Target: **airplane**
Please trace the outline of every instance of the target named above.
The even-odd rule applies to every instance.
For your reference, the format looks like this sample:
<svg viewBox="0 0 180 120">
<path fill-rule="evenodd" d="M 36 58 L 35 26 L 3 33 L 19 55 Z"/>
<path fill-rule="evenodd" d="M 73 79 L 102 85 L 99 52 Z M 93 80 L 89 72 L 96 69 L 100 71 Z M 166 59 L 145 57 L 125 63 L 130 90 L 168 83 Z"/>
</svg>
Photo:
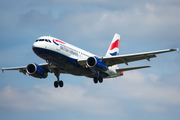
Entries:
<svg viewBox="0 0 180 120">
<path fill-rule="evenodd" d="M 35 54 L 46 61 L 46 63 L 39 64 L 35 63 L 32 63 L 26 66 L 17 67 L 3 68 L 2 67 L 2 72 L 4 72 L 4 70 L 18 70 L 22 73 L 26 75 L 27 72 L 30 76 L 37 78 L 47 78 L 49 72 L 54 74 L 55 75 L 57 79 L 54 83 L 54 88 L 63 87 L 64 85 L 63 81 L 59 79 L 60 74 L 70 74 L 78 76 L 85 76 L 89 78 L 93 78 L 93 82 L 96 84 L 97 82 L 102 83 L 104 78 L 112 78 L 120 76 L 123 76 L 125 70 L 126 71 L 138 69 L 147 68 L 151 66 L 145 66 L 125 68 L 120 68 L 116 65 L 119 64 L 124 64 L 128 65 L 129 62 L 137 61 L 146 59 L 146 60 L 150 61 L 150 58 L 155 58 L 157 54 L 169 52 L 176 51 L 179 53 L 179 48 L 175 49 L 169 49 L 147 52 L 131 54 L 119 55 L 119 51 L 120 35 L 116 33 L 114 36 L 105 56 L 104 57 L 100 57 L 84 50 L 74 46 L 56 38 L 49 36 L 43 36 L 37 39 L 32 46 L 32 48 Z"/>
</svg>

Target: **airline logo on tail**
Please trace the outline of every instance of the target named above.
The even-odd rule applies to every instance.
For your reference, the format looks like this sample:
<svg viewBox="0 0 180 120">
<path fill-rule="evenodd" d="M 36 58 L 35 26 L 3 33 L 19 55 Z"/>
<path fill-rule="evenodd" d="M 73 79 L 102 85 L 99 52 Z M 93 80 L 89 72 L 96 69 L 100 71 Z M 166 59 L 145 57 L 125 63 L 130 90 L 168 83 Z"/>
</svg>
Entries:
<svg viewBox="0 0 180 120">
<path fill-rule="evenodd" d="M 120 40 L 118 39 L 113 43 L 112 43 L 109 50 L 111 50 L 109 52 L 111 53 L 108 53 L 112 56 L 118 55 L 119 53 L 119 44 Z"/>
<path fill-rule="evenodd" d="M 106 54 L 106 56 L 115 56 L 119 54 L 119 47 L 120 39 L 120 35 L 119 34 L 115 34 L 113 39 Z"/>
</svg>

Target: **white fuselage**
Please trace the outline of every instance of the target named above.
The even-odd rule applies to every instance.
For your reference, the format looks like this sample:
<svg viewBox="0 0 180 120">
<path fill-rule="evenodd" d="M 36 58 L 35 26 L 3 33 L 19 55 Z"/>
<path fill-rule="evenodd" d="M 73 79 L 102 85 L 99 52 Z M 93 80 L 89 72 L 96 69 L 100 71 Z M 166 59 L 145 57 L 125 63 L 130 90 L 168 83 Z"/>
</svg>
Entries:
<svg viewBox="0 0 180 120">
<path fill-rule="evenodd" d="M 44 36 L 39 38 L 38 38 L 34 44 L 33 43 L 33 48 L 39 48 L 52 51 L 53 52 L 60 54 L 70 59 L 76 60 L 77 61 L 79 59 L 89 59 L 87 58 L 97 56 L 93 54 L 79 48 L 65 42 L 56 38 L 48 36 Z M 123 73 L 121 72 L 116 72 L 116 69 L 120 69 L 115 65 L 113 66 L 108 67 L 108 70 L 103 73 L 106 73 L 107 74 L 106 78 L 113 77 L 115 77 L 123 75 Z M 49 58 L 47 57 L 41 57 L 46 60 Z M 43 52 L 39 53 L 39 54 L 43 54 L 41 53 Z"/>
</svg>

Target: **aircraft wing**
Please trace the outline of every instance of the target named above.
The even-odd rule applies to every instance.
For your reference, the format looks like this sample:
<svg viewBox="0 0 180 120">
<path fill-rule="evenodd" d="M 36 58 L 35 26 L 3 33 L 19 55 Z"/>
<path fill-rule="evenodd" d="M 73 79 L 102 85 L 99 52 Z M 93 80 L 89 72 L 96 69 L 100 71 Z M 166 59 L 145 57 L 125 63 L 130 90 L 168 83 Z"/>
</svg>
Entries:
<svg viewBox="0 0 180 120">
<path fill-rule="evenodd" d="M 14 67 L 2 68 L 2 71 L 7 70 L 21 70 L 19 69 L 23 70 L 27 70 L 26 69 L 27 66 L 21 66 L 19 67 Z M 41 63 L 43 64 L 38 64 L 39 66 L 44 67 L 45 65 L 45 67 L 49 64 L 47 63 Z"/>
<path fill-rule="evenodd" d="M 19 70 L 19 72 L 21 72 L 26 75 L 26 70 L 27 66 L 22 66 L 18 67 L 14 67 L 2 68 L 2 72 L 4 72 L 4 70 Z M 40 66 L 44 68 L 44 69 L 48 69 L 48 63 L 43 63 L 41 64 L 37 64 Z M 56 66 L 52 64 L 51 66 L 50 64 L 50 69 L 57 68 Z M 66 72 L 62 70 L 61 69 L 61 73 L 68 73 Z"/>
<path fill-rule="evenodd" d="M 20 67 L 12 67 L 6 68 L 2 68 L 2 72 L 4 72 L 4 70 L 19 70 L 19 72 L 21 72 L 26 75 L 26 67 L 28 66 L 22 66 Z"/>
<path fill-rule="evenodd" d="M 141 60 L 146 59 L 147 59 L 149 62 L 151 57 L 152 58 L 156 57 L 156 54 L 165 53 L 167 52 L 178 51 L 178 49 L 167 49 L 165 50 L 154 51 L 141 53 L 131 54 L 121 55 L 106 57 L 102 57 L 101 59 L 105 62 L 107 66 L 111 66 L 115 64 L 120 64 L 125 63 L 127 66 L 129 61 L 130 62 Z"/>
</svg>

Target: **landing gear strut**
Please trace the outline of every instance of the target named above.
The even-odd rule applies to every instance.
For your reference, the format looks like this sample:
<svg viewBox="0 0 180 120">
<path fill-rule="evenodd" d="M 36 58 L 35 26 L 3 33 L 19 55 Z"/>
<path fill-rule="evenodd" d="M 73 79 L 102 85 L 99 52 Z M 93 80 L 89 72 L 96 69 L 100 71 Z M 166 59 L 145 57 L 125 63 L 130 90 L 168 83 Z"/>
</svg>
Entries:
<svg viewBox="0 0 180 120">
<path fill-rule="evenodd" d="M 58 69 L 54 69 L 56 70 L 53 70 L 56 77 L 57 77 L 57 81 L 54 81 L 54 87 L 57 88 L 59 87 L 57 86 L 62 87 L 64 86 L 62 85 L 64 85 L 62 80 L 59 80 L 60 72 L 60 70 Z"/>
<path fill-rule="evenodd" d="M 46 61 L 48 64 L 48 68 L 49 72 L 53 73 L 52 72 L 50 68 L 51 64 L 52 66 L 52 61 L 50 60 L 46 60 Z"/>
</svg>

